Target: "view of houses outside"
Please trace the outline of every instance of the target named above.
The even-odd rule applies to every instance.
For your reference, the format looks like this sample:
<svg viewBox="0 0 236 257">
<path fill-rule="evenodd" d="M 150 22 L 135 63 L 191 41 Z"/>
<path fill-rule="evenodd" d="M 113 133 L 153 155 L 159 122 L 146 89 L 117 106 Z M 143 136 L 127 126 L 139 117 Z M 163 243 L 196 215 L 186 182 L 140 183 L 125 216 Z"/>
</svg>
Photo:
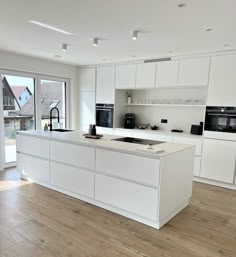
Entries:
<svg viewBox="0 0 236 257">
<path fill-rule="evenodd" d="M 16 162 L 16 131 L 21 130 L 30 130 L 35 129 L 35 105 L 34 82 L 34 78 L 25 78 L 13 76 L 6 75 L 2 77 L 3 91 L 3 101 L 4 121 L 5 143 L 5 163 Z M 42 116 L 41 118 L 42 128 L 44 127 L 45 123 L 49 123 L 50 112 L 51 108 L 56 107 L 59 109 L 60 115 L 61 127 L 65 127 L 65 84 L 61 82 L 42 80 L 40 85 L 41 87 L 41 112 Z"/>
</svg>

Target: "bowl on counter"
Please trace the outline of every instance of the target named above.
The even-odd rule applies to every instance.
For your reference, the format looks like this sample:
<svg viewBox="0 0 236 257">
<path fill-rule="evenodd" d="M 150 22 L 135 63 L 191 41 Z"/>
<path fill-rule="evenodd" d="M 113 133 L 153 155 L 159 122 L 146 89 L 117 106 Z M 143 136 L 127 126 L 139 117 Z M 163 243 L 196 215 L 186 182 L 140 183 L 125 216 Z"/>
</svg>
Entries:
<svg viewBox="0 0 236 257">
<path fill-rule="evenodd" d="M 146 129 L 151 125 L 149 124 L 142 124 L 135 126 L 140 129 Z"/>
<path fill-rule="evenodd" d="M 149 127 L 151 128 L 149 129 L 154 130 L 158 130 L 158 126 L 154 125 Z"/>
</svg>

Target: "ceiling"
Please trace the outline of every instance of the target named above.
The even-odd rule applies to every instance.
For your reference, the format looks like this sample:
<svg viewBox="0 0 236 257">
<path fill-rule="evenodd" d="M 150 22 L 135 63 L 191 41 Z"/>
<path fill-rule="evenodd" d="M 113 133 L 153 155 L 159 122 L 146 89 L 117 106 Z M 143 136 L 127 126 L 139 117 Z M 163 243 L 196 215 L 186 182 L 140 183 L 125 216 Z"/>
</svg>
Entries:
<svg viewBox="0 0 236 257">
<path fill-rule="evenodd" d="M 235 31 L 236 19 L 236 0 L 230 0 L 104 0 L 24 0 L 0 0 L 1 11 L 0 20 L 0 49 L 71 64 L 82 65 L 146 59 L 201 52 L 227 50 L 236 49 L 236 35 Z M 28 22 L 30 20 L 39 21 L 73 33 L 73 35 L 67 35 L 44 28 Z M 134 30 L 142 31 L 138 34 L 138 41 L 131 40 L 131 32 Z M 64 42 L 70 45 L 68 51 L 62 53 L 61 46 Z M 92 38 L 101 38 L 97 47 L 92 46 Z M 179 2 L 188 4 L 183 8 L 178 7 Z M 209 27 L 212 31 L 206 32 Z"/>
</svg>

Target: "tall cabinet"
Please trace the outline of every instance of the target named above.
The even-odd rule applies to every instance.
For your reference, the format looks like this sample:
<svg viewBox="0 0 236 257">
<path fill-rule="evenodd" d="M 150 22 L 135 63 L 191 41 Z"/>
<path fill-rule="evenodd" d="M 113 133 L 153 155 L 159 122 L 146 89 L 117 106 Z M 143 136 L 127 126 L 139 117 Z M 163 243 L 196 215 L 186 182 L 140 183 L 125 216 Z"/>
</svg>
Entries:
<svg viewBox="0 0 236 257">
<path fill-rule="evenodd" d="M 79 76 L 80 96 L 80 126 L 80 130 L 85 131 L 89 130 L 88 129 L 89 124 L 94 124 L 95 122 L 95 100 L 96 92 L 95 94 L 96 86 L 96 68 L 82 68 L 80 69 L 79 70 Z"/>
</svg>

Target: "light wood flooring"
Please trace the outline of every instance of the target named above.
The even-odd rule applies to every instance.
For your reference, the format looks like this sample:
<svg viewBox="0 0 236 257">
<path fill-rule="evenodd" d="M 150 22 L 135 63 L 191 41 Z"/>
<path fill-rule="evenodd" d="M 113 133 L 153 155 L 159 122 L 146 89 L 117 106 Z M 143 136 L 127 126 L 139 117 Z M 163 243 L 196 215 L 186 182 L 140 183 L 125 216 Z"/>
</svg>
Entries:
<svg viewBox="0 0 236 257">
<path fill-rule="evenodd" d="M 0 257 L 103 257 L 145 257 L 218 257 L 223 256 L 236 257 L 236 191 L 219 188 L 198 183 L 194 183 L 192 203 L 160 230 L 156 230 L 147 226 L 73 198 L 29 182 L 21 180 L 15 169 L 0 173 Z"/>
</svg>

